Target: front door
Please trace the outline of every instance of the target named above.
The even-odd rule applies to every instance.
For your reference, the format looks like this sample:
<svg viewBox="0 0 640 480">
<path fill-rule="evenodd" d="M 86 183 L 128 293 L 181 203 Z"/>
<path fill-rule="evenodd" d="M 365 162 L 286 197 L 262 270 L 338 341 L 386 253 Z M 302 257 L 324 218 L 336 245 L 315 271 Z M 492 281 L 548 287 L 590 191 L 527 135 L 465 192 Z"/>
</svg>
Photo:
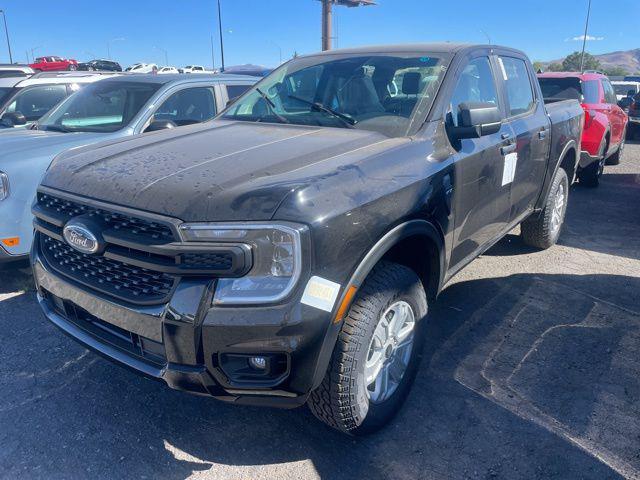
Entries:
<svg viewBox="0 0 640 480">
<path fill-rule="evenodd" d="M 512 132 L 510 126 L 505 124 L 498 133 L 477 138 L 460 140 L 459 145 L 452 145 L 456 151 L 453 159 L 455 163 L 454 195 L 455 227 L 452 250 L 449 264 L 453 270 L 487 244 L 503 233 L 509 220 L 510 211 L 509 184 L 502 185 L 506 151 L 512 148 L 511 143 Z M 446 120 L 454 125 L 458 124 L 459 105 L 463 103 L 476 102 L 486 102 L 495 104 L 503 110 L 499 96 L 492 64 L 488 56 L 480 56 L 470 60 L 457 74 L 458 81 L 452 94 Z"/>
</svg>

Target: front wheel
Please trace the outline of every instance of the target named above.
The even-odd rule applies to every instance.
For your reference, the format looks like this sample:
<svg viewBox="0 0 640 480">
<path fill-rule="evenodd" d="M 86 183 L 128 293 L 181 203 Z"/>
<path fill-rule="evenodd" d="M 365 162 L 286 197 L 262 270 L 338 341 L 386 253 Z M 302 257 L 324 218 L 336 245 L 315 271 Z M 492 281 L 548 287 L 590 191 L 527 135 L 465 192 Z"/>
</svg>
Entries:
<svg viewBox="0 0 640 480">
<path fill-rule="evenodd" d="M 528 245 L 542 249 L 547 249 L 556 244 L 560 234 L 565 218 L 568 200 L 569 187 L 567 174 L 564 169 L 558 168 L 549 191 L 544 208 L 540 213 L 534 214 L 521 223 L 521 235 L 524 242 Z"/>
<path fill-rule="evenodd" d="M 316 417 L 333 428 L 352 435 L 362 435 L 378 430 L 391 420 L 403 403 L 409 391 L 419 365 L 424 337 L 423 321 L 427 313 L 427 300 L 421 281 L 411 269 L 398 264 L 382 261 L 373 270 L 358 293 L 343 324 L 327 371 L 321 384 L 309 397 L 308 406 Z"/>
</svg>

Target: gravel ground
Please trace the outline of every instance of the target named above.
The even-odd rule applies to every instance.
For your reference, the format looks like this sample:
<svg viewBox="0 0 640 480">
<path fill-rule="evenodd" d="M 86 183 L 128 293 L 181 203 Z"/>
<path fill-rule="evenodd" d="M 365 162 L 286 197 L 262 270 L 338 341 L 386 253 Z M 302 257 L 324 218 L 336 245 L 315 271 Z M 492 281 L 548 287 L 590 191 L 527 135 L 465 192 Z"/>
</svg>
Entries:
<svg viewBox="0 0 640 480">
<path fill-rule="evenodd" d="M 37 307 L 28 272 L 6 268 L 0 276 L 0 478 L 217 478 L 425 478 L 533 479 L 538 478 L 605 479 L 640 477 L 640 143 L 628 146 L 621 167 L 608 167 L 599 190 L 572 187 L 567 223 L 559 245 L 545 252 L 535 252 L 522 245 L 515 231 L 458 275 L 432 307 L 425 358 L 411 395 L 394 423 L 381 433 L 359 440 L 348 439 L 316 422 L 306 409 L 283 411 L 231 406 L 208 399 L 182 394 L 120 368 L 84 350 L 48 324 Z"/>
</svg>

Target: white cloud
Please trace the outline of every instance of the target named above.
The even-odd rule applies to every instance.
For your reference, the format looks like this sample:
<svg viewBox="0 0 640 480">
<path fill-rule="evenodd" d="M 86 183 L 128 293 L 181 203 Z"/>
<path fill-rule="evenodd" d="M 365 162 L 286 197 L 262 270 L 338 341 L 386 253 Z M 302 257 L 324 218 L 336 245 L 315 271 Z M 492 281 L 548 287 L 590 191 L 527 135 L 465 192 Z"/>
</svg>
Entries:
<svg viewBox="0 0 640 480">
<path fill-rule="evenodd" d="M 600 41 L 604 40 L 604 37 L 599 37 L 588 35 L 586 37 L 587 42 L 588 41 Z M 585 38 L 584 34 L 579 36 L 577 36 L 570 38 L 569 38 L 564 41 L 583 41 Z"/>
</svg>

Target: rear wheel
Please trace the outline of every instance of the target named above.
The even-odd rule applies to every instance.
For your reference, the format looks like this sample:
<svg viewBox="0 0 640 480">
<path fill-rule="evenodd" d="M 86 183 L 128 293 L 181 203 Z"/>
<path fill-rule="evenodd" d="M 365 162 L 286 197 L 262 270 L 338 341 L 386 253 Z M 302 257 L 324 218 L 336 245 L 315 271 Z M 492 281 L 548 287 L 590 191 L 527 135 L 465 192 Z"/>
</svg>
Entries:
<svg viewBox="0 0 640 480">
<path fill-rule="evenodd" d="M 593 163 L 587 167 L 582 169 L 578 173 L 578 177 L 580 184 L 587 187 L 594 188 L 599 186 L 600 179 L 604 171 L 605 161 L 606 159 L 602 158 L 598 161 Z"/>
<path fill-rule="evenodd" d="M 77 65 L 73 64 L 69 64 L 67 68 L 68 71 L 76 71 L 77 69 Z"/>
<path fill-rule="evenodd" d="M 546 249 L 556 244 L 560 234 L 563 225 L 567 207 L 569 187 L 567 174 L 564 169 L 559 168 L 553 180 L 543 211 L 528 218 L 521 225 L 521 235 L 524 242 L 531 246 L 542 249 Z"/>
<path fill-rule="evenodd" d="M 421 281 L 411 269 L 398 264 L 382 261 L 373 270 L 359 291 L 342 326 L 329 366 L 321 385 L 311 393 L 308 402 L 309 408 L 316 417 L 333 428 L 354 435 L 362 435 L 378 430 L 391 420 L 403 403 L 409 391 L 419 364 L 424 337 L 422 321 L 427 315 L 427 300 Z"/>
</svg>

